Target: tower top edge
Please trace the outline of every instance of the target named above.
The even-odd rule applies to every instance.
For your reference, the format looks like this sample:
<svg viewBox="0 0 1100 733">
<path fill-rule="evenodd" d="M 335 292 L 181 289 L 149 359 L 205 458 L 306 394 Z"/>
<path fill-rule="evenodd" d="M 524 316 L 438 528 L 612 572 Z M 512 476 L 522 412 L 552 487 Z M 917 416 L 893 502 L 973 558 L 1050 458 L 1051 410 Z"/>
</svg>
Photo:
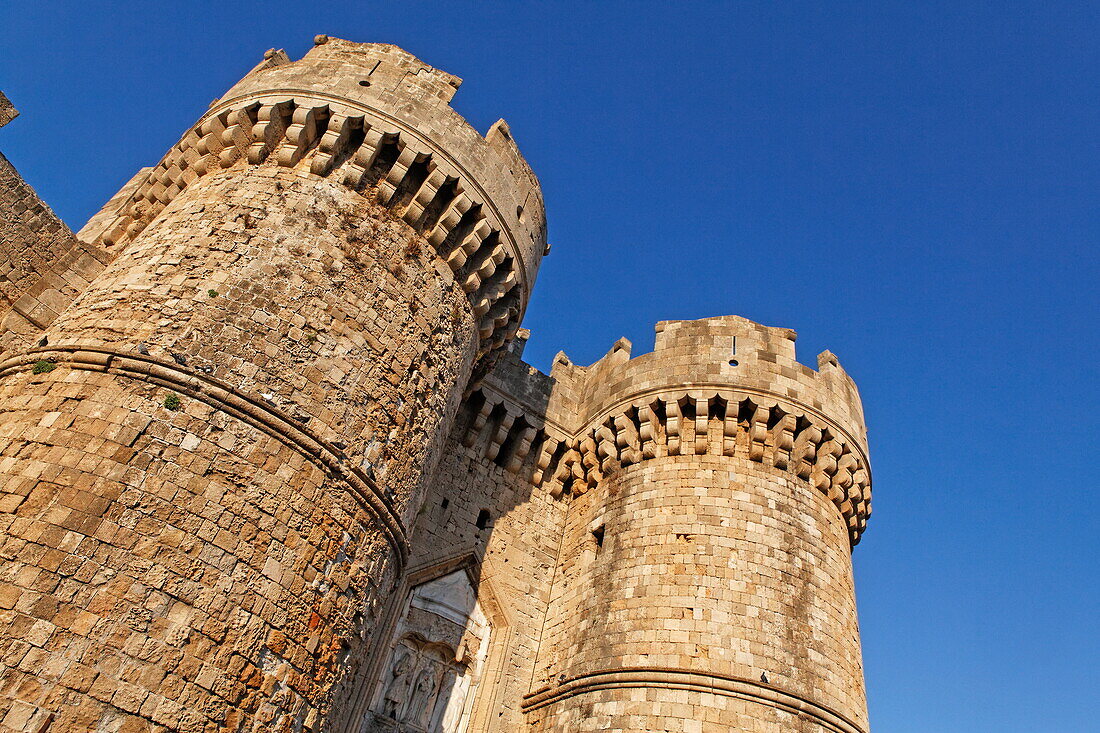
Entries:
<svg viewBox="0 0 1100 733">
<path fill-rule="evenodd" d="M 424 73 L 453 91 L 459 88 L 463 80 L 457 76 L 427 64 L 417 56 L 397 45 L 383 42 L 360 42 L 320 35 L 314 38 L 314 47 L 304 55 L 303 59 L 328 59 L 337 58 L 351 64 L 358 63 L 368 74 L 380 62 L 394 63 L 408 69 L 415 69 L 417 73 Z"/>
<path fill-rule="evenodd" d="M 801 406 L 823 415 L 866 447 L 866 429 L 859 389 L 833 353 L 827 350 L 818 355 L 816 369 L 798 362 L 795 350 L 796 331 L 788 328 L 767 326 L 734 314 L 693 320 L 659 321 L 655 326 L 654 350 L 634 356 L 628 339 L 619 339 L 603 357 L 588 366 L 573 365 L 567 357 L 555 359 L 551 375 L 557 382 L 570 385 L 578 395 L 583 395 L 589 416 L 599 415 L 614 405 L 649 393 L 684 391 L 730 391 L 759 395 L 760 400 Z"/>
</svg>

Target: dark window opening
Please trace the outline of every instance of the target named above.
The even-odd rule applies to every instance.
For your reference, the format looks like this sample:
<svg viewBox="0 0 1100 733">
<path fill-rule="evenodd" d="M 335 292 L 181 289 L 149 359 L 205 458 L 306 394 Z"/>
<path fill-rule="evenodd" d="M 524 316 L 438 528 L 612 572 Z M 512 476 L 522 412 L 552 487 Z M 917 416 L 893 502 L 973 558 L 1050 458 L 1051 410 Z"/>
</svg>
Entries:
<svg viewBox="0 0 1100 733">
<path fill-rule="evenodd" d="M 605 534 L 605 527 L 601 524 L 591 532 L 597 548 L 602 548 Z"/>
<path fill-rule="evenodd" d="M 375 185 L 388 174 L 400 155 L 401 147 L 398 142 L 398 136 L 394 134 L 385 137 L 370 169 L 360 183 L 360 188 L 369 188 Z"/>
<path fill-rule="evenodd" d="M 404 176 L 396 188 L 387 205 L 392 207 L 396 206 L 405 207 L 410 203 L 423 184 L 429 174 L 430 154 L 420 159 L 415 160 L 408 168 Z"/>
<path fill-rule="evenodd" d="M 490 512 L 486 509 L 482 509 L 479 513 L 475 524 L 478 530 L 482 530 L 487 527 L 490 519 Z"/>
</svg>

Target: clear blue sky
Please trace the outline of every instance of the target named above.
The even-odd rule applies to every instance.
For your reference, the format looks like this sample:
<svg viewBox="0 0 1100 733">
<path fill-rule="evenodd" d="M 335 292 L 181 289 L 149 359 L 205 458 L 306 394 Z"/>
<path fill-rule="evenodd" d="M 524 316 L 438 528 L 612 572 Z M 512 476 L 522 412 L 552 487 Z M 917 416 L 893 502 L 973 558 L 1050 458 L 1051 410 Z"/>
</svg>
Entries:
<svg viewBox="0 0 1100 733">
<path fill-rule="evenodd" d="M 1100 142 L 1100 4 L 1093 2 L 736 3 L 358 2 L 346 3 L 4 3 L 0 13 L 0 85 L 24 114 L 0 133 L 0 147 L 63 218 L 76 228 L 140 166 L 153 164 L 195 118 L 272 46 L 300 57 L 316 33 L 395 43 L 465 80 L 454 104 L 481 132 L 503 115 L 545 187 L 553 254 L 545 260 L 526 323 L 534 332 L 527 356 L 544 370 L 558 349 L 587 364 L 625 334 L 640 352 L 651 348 L 654 321 L 734 313 L 798 331 L 804 364 L 826 347 L 837 353 L 862 390 L 871 432 L 876 511 L 855 559 L 871 717 L 875 733 L 1006 731 L 1065 733 L 1100 729 L 1100 524 L 1097 429 Z"/>
</svg>

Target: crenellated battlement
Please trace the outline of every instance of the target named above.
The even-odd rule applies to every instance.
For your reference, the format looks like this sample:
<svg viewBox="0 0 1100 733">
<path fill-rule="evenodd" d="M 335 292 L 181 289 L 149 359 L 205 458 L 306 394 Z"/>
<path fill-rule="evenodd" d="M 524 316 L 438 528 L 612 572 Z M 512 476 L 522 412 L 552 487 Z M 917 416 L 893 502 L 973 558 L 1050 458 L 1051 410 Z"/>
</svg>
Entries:
<svg viewBox="0 0 1100 733">
<path fill-rule="evenodd" d="M 558 358 L 551 375 L 559 383 L 570 386 L 569 392 L 586 396 L 580 414 L 583 422 L 596 420 L 614 405 L 672 386 L 697 389 L 734 387 L 745 392 L 770 396 L 818 413 L 863 444 L 866 440 L 861 401 L 853 381 L 830 352 L 819 354 L 817 371 L 798 362 L 795 353 L 796 333 L 790 329 L 765 326 L 735 315 L 688 321 L 665 321 L 657 323 L 654 351 L 631 357 L 632 344 L 621 338 L 604 357 L 586 368 L 574 365 L 565 358 Z"/>
<path fill-rule="evenodd" d="M 282 51 L 273 51 L 215 104 L 203 119 L 220 114 L 221 109 L 248 99 L 257 100 L 289 92 L 332 101 L 368 113 L 381 136 L 392 136 L 402 150 L 405 168 L 418 161 L 433 171 L 426 184 L 437 188 L 449 180 L 460 183 L 454 206 L 463 213 L 479 203 L 489 224 L 505 233 L 505 240 L 515 247 L 523 268 L 521 281 L 533 281 L 546 247 L 546 229 L 542 192 L 536 177 L 520 153 L 507 124 L 499 119 L 483 137 L 449 104 L 463 79 L 432 67 L 396 45 L 377 43 L 360 43 L 318 35 L 314 47 L 299 61 L 290 61 Z M 463 203 L 461 193 L 471 200 Z"/>
<path fill-rule="evenodd" d="M 462 80 L 427 65 L 394 45 L 351 42 L 319 36 L 313 49 L 298 61 L 291 61 L 283 51 L 269 51 L 262 62 L 216 102 L 117 207 L 117 213 L 81 233 L 111 246 L 133 241 L 191 182 L 220 170 L 269 164 L 308 171 L 376 200 L 430 241 L 470 299 L 485 353 L 498 349 L 513 335 L 522 319 L 541 257 L 547 252 L 545 215 L 539 183 L 518 149 L 506 123 L 499 119 L 483 138 L 448 104 Z"/>
<path fill-rule="evenodd" d="M 621 338 L 604 357 L 586 368 L 573 364 L 560 353 L 539 399 L 516 397 L 525 382 L 537 381 L 518 360 L 503 363 L 467 401 L 463 443 L 513 473 L 518 473 L 530 453 L 529 476 L 536 485 L 548 484 L 553 495 L 582 494 L 600 481 L 605 473 L 652 458 L 674 455 L 738 455 L 794 473 L 828 497 L 845 517 L 852 543 L 857 543 L 870 514 L 871 483 L 862 407 L 856 386 L 830 351 L 819 354 L 817 371 L 796 362 L 793 330 L 768 327 L 734 315 L 690 321 L 658 322 L 654 351 L 631 358 L 631 342 Z"/>
</svg>

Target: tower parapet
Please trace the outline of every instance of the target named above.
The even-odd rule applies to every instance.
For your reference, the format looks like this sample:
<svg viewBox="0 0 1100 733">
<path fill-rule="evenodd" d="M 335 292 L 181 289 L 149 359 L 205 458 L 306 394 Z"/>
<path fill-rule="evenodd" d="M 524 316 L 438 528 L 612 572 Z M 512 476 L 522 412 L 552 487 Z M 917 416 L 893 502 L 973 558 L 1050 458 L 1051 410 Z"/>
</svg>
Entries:
<svg viewBox="0 0 1100 733">
<path fill-rule="evenodd" d="M 354 192 L 365 192 L 423 234 L 453 273 L 472 302 L 485 352 L 498 348 L 514 334 L 527 304 L 540 261 L 547 249 L 543 199 L 537 179 L 519 152 L 506 121 L 498 120 L 483 138 L 449 104 L 462 79 L 431 67 L 395 45 L 353 42 L 318 35 L 314 48 L 299 61 L 291 61 L 283 51 L 269 51 L 261 63 L 218 100 L 148 174 L 113 220 L 94 233 L 111 246 L 132 240 L 182 191 L 196 179 L 220 170 L 275 161 L 279 166 L 304 168 Z"/>
<path fill-rule="evenodd" d="M 855 384 L 831 352 L 820 353 L 816 372 L 795 360 L 795 332 L 785 328 L 766 327 L 735 315 L 692 321 L 668 321 L 657 323 L 655 350 L 631 359 L 631 344 L 624 339 L 590 367 L 576 367 L 563 360 L 556 362 L 553 377 L 562 384 L 560 400 L 583 396 L 571 410 L 579 421 L 576 428 L 595 448 L 590 464 L 596 471 L 610 462 L 628 464 L 661 454 L 730 453 L 740 432 L 750 436 L 752 460 L 769 460 L 809 481 L 833 501 L 845 516 L 853 546 L 857 543 L 870 513 L 870 479 L 862 405 Z"/>
</svg>

